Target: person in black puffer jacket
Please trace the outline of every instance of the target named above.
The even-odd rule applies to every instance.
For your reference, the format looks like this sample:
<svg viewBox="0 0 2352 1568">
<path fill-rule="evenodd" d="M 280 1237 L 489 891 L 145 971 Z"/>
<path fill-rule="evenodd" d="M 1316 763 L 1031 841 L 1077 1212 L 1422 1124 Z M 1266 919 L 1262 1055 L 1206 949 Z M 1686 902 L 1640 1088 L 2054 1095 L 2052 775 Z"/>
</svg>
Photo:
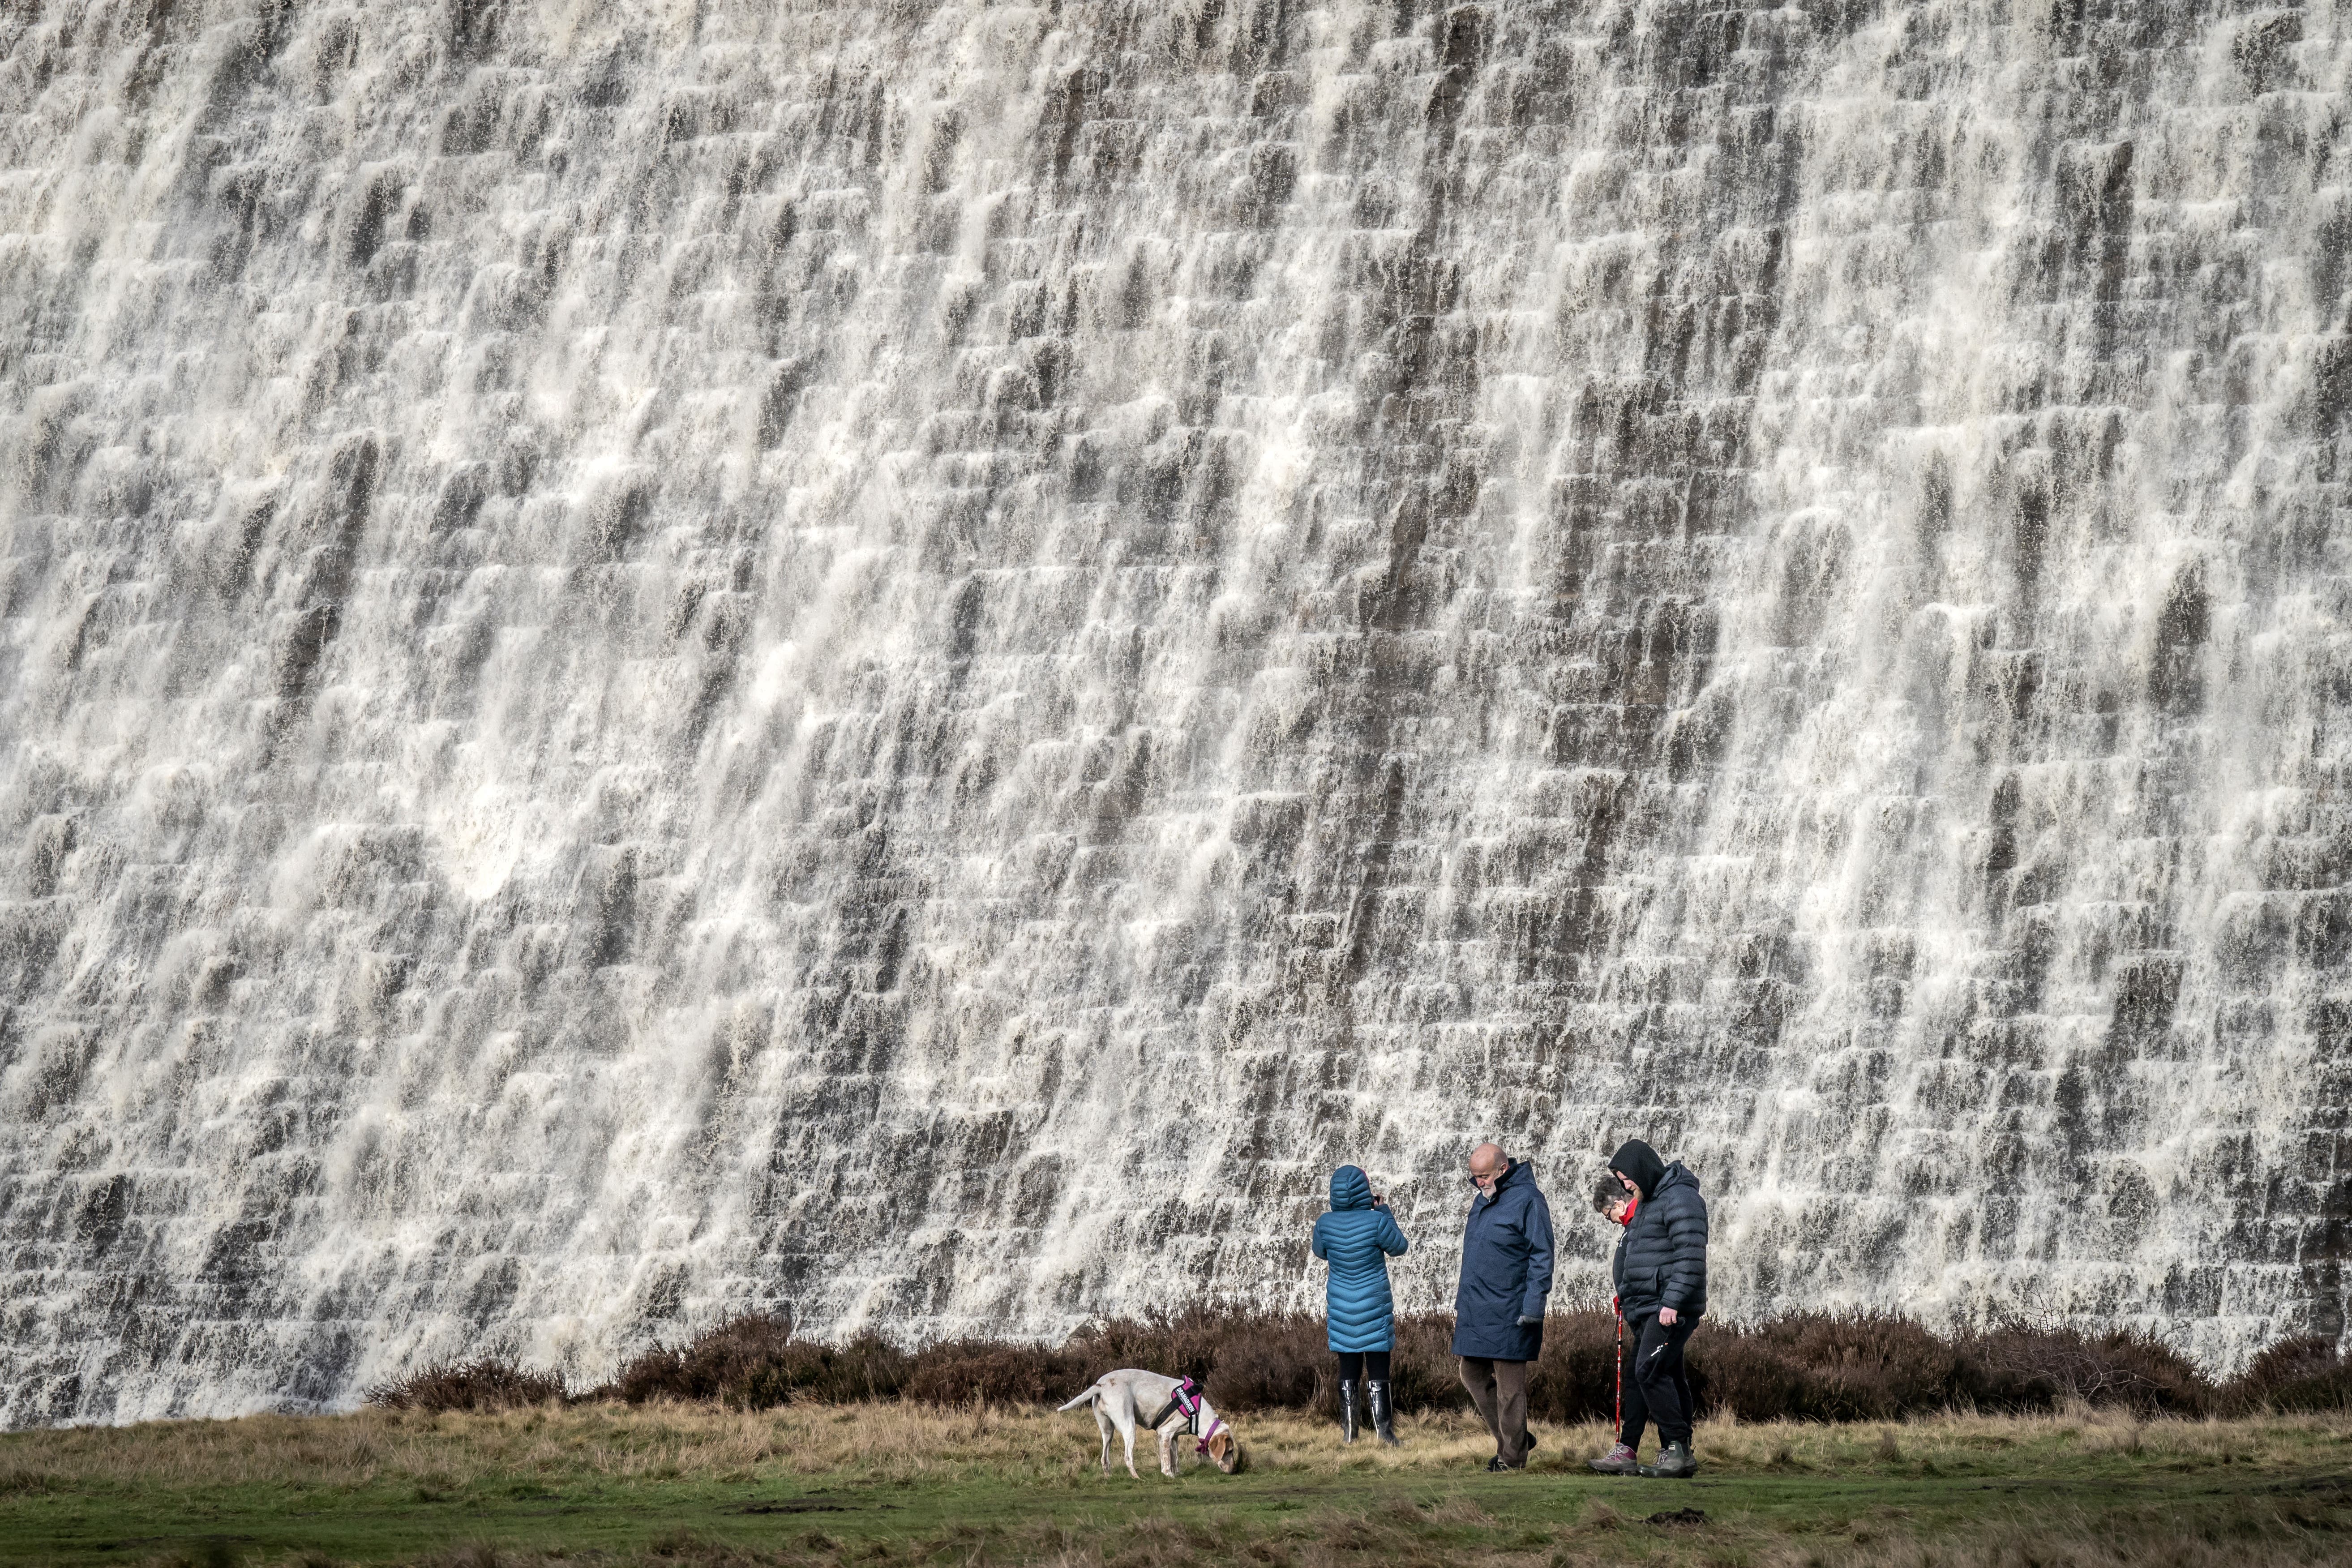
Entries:
<svg viewBox="0 0 2352 1568">
<path fill-rule="evenodd" d="M 1633 1343 L 1633 1371 L 1643 1401 L 1659 1431 L 1660 1449 L 1654 1462 L 1637 1470 L 1643 1476 L 1688 1478 L 1697 1468 L 1691 1446 L 1696 1410 L 1684 1363 L 1684 1347 L 1706 1306 L 1707 1210 L 1696 1177 L 1680 1163 L 1667 1163 L 1644 1142 L 1626 1142 L 1611 1160 L 1611 1169 L 1639 1199 L 1613 1263 L 1614 1284 Z"/>
</svg>

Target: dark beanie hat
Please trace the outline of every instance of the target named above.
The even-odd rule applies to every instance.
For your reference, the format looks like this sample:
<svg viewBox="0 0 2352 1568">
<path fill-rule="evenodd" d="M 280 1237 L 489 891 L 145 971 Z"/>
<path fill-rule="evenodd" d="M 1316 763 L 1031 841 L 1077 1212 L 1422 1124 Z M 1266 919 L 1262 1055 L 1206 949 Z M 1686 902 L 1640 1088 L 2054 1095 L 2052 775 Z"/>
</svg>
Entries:
<svg viewBox="0 0 2352 1568">
<path fill-rule="evenodd" d="M 1633 1180 L 1645 1200 L 1654 1194 L 1657 1184 L 1664 1173 L 1664 1163 L 1650 1145 L 1641 1140 L 1630 1140 L 1622 1144 L 1610 1161 L 1610 1168 Z"/>
</svg>

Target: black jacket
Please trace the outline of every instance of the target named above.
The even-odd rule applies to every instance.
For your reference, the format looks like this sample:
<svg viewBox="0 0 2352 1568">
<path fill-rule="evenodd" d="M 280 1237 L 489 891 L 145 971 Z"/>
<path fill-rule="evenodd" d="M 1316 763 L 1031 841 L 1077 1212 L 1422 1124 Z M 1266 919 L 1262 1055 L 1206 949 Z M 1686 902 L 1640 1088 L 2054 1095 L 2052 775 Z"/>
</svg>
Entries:
<svg viewBox="0 0 2352 1568">
<path fill-rule="evenodd" d="M 1630 1321 L 1654 1316 L 1661 1307 L 1673 1307 L 1679 1315 L 1696 1317 L 1706 1308 L 1707 1211 L 1696 1177 L 1678 1162 L 1665 1166 L 1653 1191 L 1638 1205 L 1612 1261 L 1612 1275 L 1623 1316 Z"/>
</svg>

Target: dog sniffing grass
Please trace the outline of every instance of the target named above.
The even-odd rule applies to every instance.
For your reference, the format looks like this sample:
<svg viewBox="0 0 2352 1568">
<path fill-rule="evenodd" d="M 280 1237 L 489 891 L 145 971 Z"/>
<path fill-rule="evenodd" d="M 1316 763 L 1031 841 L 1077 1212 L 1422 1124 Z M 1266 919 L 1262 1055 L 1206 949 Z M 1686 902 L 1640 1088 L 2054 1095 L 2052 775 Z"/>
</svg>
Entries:
<svg viewBox="0 0 2352 1568">
<path fill-rule="evenodd" d="M 531 1568 L 561 1561 L 679 1565 L 1024 1563 L 1110 1568 L 1209 1561 L 1281 1564 L 1505 1563 L 1540 1568 L 1592 1563 L 1971 1565 L 2352 1563 L 2352 1415 L 2193 1423 L 2092 1414 L 1832 1426 L 1702 1424 L 1696 1482 L 1617 1480 L 1581 1473 L 1582 1458 L 1607 1446 L 1603 1429 L 1543 1426 L 1536 1468 L 1522 1476 L 1480 1474 L 1491 1440 L 1463 1418 L 1440 1415 L 1403 1419 L 1399 1448 L 1341 1447 L 1332 1423 L 1272 1412 L 1249 1417 L 1252 1469 L 1238 1476 L 1190 1467 L 1177 1479 L 1100 1476 L 1096 1424 L 1083 1413 L 873 1404 L 732 1414 L 707 1406 L 586 1406 L 470 1416 L 392 1412 L 17 1434 L 0 1438 L 0 1555 L 16 1561 L 325 1567 L 343 1563 L 425 1562 L 445 1568 Z"/>
<path fill-rule="evenodd" d="M 1114 1438 L 1122 1442 L 1124 1465 L 1130 1479 L 1139 1479 L 1134 1464 L 1134 1445 L 1139 1430 L 1156 1437 L 1160 1473 L 1174 1479 L 1188 1443 L 1223 1473 L 1231 1476 L 1247 1468 L 1238 1436 L 1228 1427 L 1205 1394 L 1197 1394 L 1197 1409 L 1190 1418 L 1178 1408 L 1174 1396 L 1192 1386 L 1188 1379 L 1180 1388 L 1177 1379 L 1137 1369 L 1120 1369 L 1103 1374 L 1076 1396 L 1056 1407 L 1055 1415 L 1085 1407 L 1096 1420 L 1101 1439 L 1099 1468 L 1108 1475 Z M 1157 1425 L 1142 1412 L 1164 1407 L 1170 1414 Z"/>
</svg>

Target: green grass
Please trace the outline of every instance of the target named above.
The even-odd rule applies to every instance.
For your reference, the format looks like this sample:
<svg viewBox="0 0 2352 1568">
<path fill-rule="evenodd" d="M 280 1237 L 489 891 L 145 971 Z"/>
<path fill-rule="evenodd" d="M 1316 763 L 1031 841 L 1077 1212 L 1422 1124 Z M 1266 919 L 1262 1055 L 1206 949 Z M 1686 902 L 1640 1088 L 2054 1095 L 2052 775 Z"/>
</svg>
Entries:
<svg viewBox="0 0 2352 1568">
<path fill-rule="evenodd" d="M 1485 1436 L 1455 1417 L 1409 1421 L 1402 1449 L 1341 1448 L 1331 1426 L 1286 1415 L 1245 1419 L 1251 1468 L 1233 1478 L 1191 1463 L 1171 1482 L 1139 1454 L 1142 1480 L 1097 1473 L 1091 1419 L 1030 1410 L 954 1413 L 889 1404 L 737 1415 L 702 1407 L 589 1407 L 457 1417 L 380 1413 L 19 1434 L 0 1438 L 0 1559 L 65 1563 L 304 1564 L 436 1562 L 457 1568 L 554 1562 L 1049 1563 L 1126 1568 L 1160 1563 L 2268 1563 L 2352 1562 L 2352 1416 L 2139 1424 L 2124 1417 L 1952 1418 L 1867 1427 L 1708 1425 L 1698 1436 L 1704 1473 L 1693 1482 L 1610 1479 L 1582 1472 L 1581 1459 L 1606 1445 L 1601 1429 L 1549 1429 L 1528 1474 L 1484 1475 Z M 1648 1521 L 1687 1508 L 1706 1514 L 1700 1522 Z"/>
</svg>

